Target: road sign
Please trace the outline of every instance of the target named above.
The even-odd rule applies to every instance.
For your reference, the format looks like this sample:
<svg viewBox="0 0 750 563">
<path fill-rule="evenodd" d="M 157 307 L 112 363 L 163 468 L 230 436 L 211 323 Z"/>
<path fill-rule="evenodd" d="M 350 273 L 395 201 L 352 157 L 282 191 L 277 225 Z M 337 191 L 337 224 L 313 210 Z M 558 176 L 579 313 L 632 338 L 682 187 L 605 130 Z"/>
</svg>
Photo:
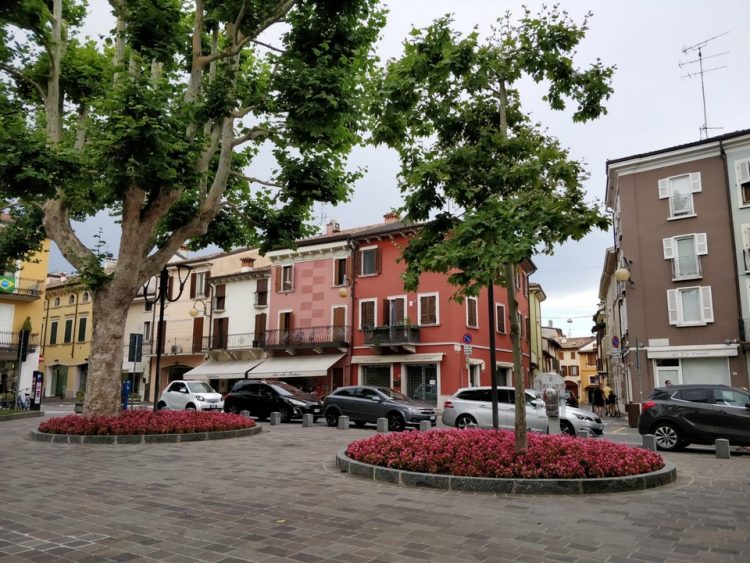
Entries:
<svg viewBox="0 0 750 563">
<path fill-rule="evenodd" d="M 612 337 L 612 347 L 615 348 L 619 348 L 620 345 L 620 341 L 619 337 L 615 335 L 615 336 Z"/>
<path fill-rule="evenodd" d="M 472 339 L 473 339 L 472 335 L 469 333 L 465 333 L 463 337 L 463 340 L 464 344 L 468 345 L 472 343 Z"/>
<path fill-rule="evenodd" d="M 464 347 L 464 354 L 467 356 L 471 356 L 472 352 L 472 346 L 468 344 L 465 344 Z"/>
</svg>

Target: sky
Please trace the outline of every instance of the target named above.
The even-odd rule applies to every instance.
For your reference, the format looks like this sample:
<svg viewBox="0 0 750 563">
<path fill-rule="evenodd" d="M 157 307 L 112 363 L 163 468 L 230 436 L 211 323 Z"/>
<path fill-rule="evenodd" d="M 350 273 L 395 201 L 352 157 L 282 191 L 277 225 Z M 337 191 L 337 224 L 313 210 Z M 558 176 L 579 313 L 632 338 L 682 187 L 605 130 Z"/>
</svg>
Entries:
<svg viewBox="0 0 750 563">
<path fill-rule="evenodd" d="M 532 83 L 523 83 L 520 88 L 523 107 L 569 150 L 572 157 L 585 163 L 590 177 L 583 183 L 590 201 L 604 201 L 606 161 L 699 140 L 704 119 L 701 85 L 695 49 L 684 53 L 682 49 L 706 42 L 702 52 L 705 70 L 716 68 L 704 74 L 707 122 L 710 136 L 750 128 L 750 73 L 748 69 L 750 50 L 746 27 L 750 17 L 750 2 L 743 0 L 616 0 L 598 1 L 561 0 L 560 5 L 578 22 L 591 10 L 588 32 L 574 61 L 582 67 L 600 58 L 604 64 L 617 66 L 613 80 L 614 93 L 607 103 L 608 114 L 588 124 L 573 124 L 569 111 L 551 112 L 541 100 L 541 89 Z M 596 231 L 578 241 L 568 242 L 556 248 L 553 256 L 532 256 L 537 269 L 530 280 L 541 285 L 547 297 L 542 304 L 542 324 L 552 323 L 570 336 L 589 336 L 599 300 L 598 289 L 606 250 L 613 245 L 612 232 Z M 401 55 L 402 43 L 412 27 L 425 28 L 436 18 L 451 13 L 456 30 L 467 34 L 476 27 L 480 34 L 488 34 L 491 25 L 508 10 L 516 18 L 521 15 L 521 3 L 502 0 L 394 0 L 385 2 L 390 12 L 377 51 L 383 61 Z M 320 226 L 335 218 L 343 228 L 380 222 L 384 214 L 402 203 L 397 186 L 398 158 L 391 149 L 367 147 L 354 150 L 349 164 L 368 170 L 355 187 L 350 203 L 315 208 Z M 100 227 L 109 250 L 117 255 L 117 230 L 104 214 L 82 224 L 78 230 L 83 242 L 93 247 Z M 93 10 L 85 28 L 90 35 L 106 32 L 113 24 L 105 0 L 89 0 Z M 50 259 L 51 270 L 68 271 L 72 269 L 55 248 Z M 261 160 L 250 171 L 261 176 L 271 163 Z M 526 5 L 535 13 L 543 2 L 527 1 Z"/>
</svg>

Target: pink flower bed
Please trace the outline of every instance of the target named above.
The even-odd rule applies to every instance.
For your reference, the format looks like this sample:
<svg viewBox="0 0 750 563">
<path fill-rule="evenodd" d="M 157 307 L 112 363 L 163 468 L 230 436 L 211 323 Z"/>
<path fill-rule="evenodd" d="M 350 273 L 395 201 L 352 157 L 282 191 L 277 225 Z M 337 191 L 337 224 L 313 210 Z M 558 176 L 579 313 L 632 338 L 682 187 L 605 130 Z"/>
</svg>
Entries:
<svg viewBox="0 0 750 563">
<path fill-rule="evenodd" d="M 617 477 L 652 472 L 664 467 L 663 458 L 655 452 L 599 439 L 585 439 L 562 435 L 528 434 L 528 451 L 519 455 L 515 453 L 514 436 L 513 432 L 474 429 L 468 430 L 449 429 L 424 432 L 412 432 L 381 434 L 350 444 L 346 451 L 347 456 L 359 462 L 395 469 L 426 473 L 476 477 L 546 479 L 567 479 Z"/>
<path fill-rule="evenodd" d="M 83 435 L 124 435 L 171 434 L 234 430 L 255 427 L 255 421 L 238 415 L 215 412 L 187 411 L 170 411 L 130 410 L 115 416 L 84 416 L 75 414 L 52 418 L 39 425 L 39 432 L 58 434 Z"/>
</svg>

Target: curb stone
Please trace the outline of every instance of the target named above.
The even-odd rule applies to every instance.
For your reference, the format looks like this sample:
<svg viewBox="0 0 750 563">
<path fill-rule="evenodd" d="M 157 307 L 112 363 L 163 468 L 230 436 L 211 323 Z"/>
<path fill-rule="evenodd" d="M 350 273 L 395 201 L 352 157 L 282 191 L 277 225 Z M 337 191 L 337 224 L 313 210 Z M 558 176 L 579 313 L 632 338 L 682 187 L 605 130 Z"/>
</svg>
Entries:
<svg viewBox="0 0 750 563">
<path fill-rule="evenodd" d="M 176 443 L 238 438 L 258 434 L 263 430 L 261 426 L 234 430 L 211 432 L 172 434 L 126 435 L 72 435 L 43 433 L 36 430 L 30 431 L 31 441 L 76 444 L 95 444 L 118 445 Z"/>
<path fill-rule="evenodd" d="M 0 416 L 0 422 L 14 420 L 18 420 L 22 419 L 31 418 L 43 417 L 46 413 L 43 411 L 30 411 L 25 412 L 21 412 L 9 415 Z"/>
<path fill-rule="evenodd" d="M 423 473 L 400 470 L 371 465 L 353 460 L 346 455 L 346 446 L 337 452 L 336 465 L 342 472 L 379 482 L 397 484 L 402 486 L 431 488 L 470 492 L 525 494 L 588 494 L 622 492 L 647 489 L 665 485 L 674 482 L 677 474 L 675 464 L 665 459 L 665 467 L 654 472 L 631 476 L 583 479 L 528 479 L 486 478 Z"/>
</svg>

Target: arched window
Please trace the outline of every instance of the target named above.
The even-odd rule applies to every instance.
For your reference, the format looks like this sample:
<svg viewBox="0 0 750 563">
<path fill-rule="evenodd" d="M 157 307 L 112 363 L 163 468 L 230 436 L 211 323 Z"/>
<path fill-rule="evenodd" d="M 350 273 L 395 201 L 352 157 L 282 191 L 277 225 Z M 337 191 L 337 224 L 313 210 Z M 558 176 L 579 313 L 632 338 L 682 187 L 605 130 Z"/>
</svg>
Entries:
<svg viewBox="0 0 750 563">
<path fill-rule="evenodd" d="M 55 307 L 59 307 L 60 305 L 60 297 L 55 297 L 53 304 Z"/>
<path fill-rule="evenodd" d="M 69 296 L 69 305 L 75 304 L 76 300 L 76 296 L 73 294 Z"/>
<path fill-rule="evenodd" d="M 84 292 L 82 297 L 82 301 L 85 303 L 89 301 L 90 297 L 90 296 L 89 292 Z"/>
</svg>

